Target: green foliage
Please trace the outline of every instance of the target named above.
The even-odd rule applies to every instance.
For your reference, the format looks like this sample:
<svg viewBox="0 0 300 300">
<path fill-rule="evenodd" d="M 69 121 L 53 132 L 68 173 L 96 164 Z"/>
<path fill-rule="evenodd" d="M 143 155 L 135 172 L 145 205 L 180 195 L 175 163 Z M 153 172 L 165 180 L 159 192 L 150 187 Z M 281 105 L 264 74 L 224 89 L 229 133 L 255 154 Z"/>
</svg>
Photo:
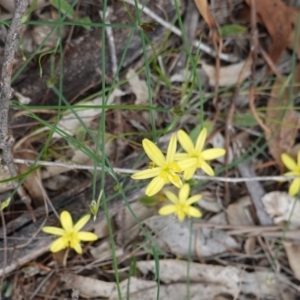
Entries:
<svg viewBox="0 0 300 300">
<path fill-rule="evenodd" d="M 220 36 L 224 38 L 226 37 L 230 37 L 243 34 L 246 32 L 247 28 L 244 26 L 237 24 L 228 24 L 230 25 L 225 25 L 221 27 L 220 26 L 219 32 Z"/>
</svg>

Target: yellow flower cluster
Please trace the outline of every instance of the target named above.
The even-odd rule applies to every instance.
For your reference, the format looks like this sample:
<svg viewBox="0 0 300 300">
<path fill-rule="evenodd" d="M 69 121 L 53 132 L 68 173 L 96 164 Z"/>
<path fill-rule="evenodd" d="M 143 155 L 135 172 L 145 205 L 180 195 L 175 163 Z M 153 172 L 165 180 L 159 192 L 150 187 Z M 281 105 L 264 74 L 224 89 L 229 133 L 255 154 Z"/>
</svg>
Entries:
<svg viewBox="0 0 300 300">
<path fill-rule="evenodd" d="M 179 220 L 183 221 L 186 216 L 201 217 L 201 212 L 197 209 L 190 206 L 201 198 L 201 194 L 188 198 L 190 190 L 189 184 L 183 184 L 180 174 L 183 173 L 183 179 L 188 180 L 193 177 L 197 169 L 201 169 L 210 176 L 214 176 L 214 172 L 208 162 L 209 161 L 225 155 L 225 149 L 215 148 L 204 150 L 205 143 L 207 135 L 207 131 L 204 127 L 198 137 L 195 145 L 186 132 L 179 130 L 177 134 L 172 134 L 168 147 L 166 157 L 162 152 L 154 143 L 147 139 L 142 142 L 144 150 L 151 161 L 151 168 L 135 173 L 131 178 L 139 180 L 153 178 L 145 190 L 146 196 L 152 196 L 158 193 L 166 184 L 171 183 L 175 186 L 180 189 L 178 196 L 170 192 L 165 192 L 166 196 L 172 203 L 160 209 L 159 214 L 164 215 L 173 213 L 178 216 Z M 180 153 L 176 153 L 177 147 L 177 137 L 184 152 Z"/>
</svg>

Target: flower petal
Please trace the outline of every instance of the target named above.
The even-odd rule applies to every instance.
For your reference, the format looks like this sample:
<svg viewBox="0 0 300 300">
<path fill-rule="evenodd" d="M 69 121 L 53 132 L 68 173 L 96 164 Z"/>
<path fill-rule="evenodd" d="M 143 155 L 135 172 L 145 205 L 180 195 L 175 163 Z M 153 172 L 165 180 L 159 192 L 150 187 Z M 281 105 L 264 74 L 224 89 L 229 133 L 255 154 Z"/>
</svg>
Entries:
<svg viewBox="0 0 300 300">
<path fill-rule="evenodd" d="M 181 130 L 179 130 L 177 134 L 179 142 L 182 148 L 188 153 L 190 153 L 194 151 L 195 149 L 194 145 L 190 137 L 189 137 L 185 131 Z"/>
<path fill-rule="evenodd" d="M 188 198 L 190 192 L 190 188 L 189 184 L 184 184 L 182 188 L 180 189 L 179 194 L 179 202 L 185 202 Z"/>
<path fill-rule="evenodd" d="M 185 218 L 185 214 L 186 215 L 184 211 L 180 209 L 177 213 L 177 216 L 180 222 L 183 222 Z"/>
<path fill-rule="evenodd" d="M 281 159 L 286 168 L 292 171 L 296 169 L 297 167 L 297 165 L 293 158 L 288 155 L 284 153 L 282 154 L 281 155 Z"/>
<path fill-rule="evenodd" d="M 78 238 L 82 241 L 94 241 L 98 240 L 98 236 L 95 234 L 90 232 L 86 232 L 82 231 L 83 232 L 78 232 Z"/>
<path fill-rule="evenodd" d="M 181 170 L 185 171 L 187 169 L 192 167 L 196 167 L 197 163 L 197 158 L 190 158 L 182 160 L 181 160 L 177 162 L 178 166 L 182 169 Z"/>
<path fill-rule="evenodd" d="M 289 188 L 289 195 L 293 196 L 297 195 L 300 189 L 300 178 L 297 178 L 293 180 Z"/>
<path fill-rule="evenodd" d="M 165 191 L 164 193 L 168 199 L 169 200 L 173 203 L 176 204 L 180 203 L 179 202 L 179 200 L 177 196 L 173 193 L 169 191 Z"/>
<path fill-rule="evenodd" d="M 166 161 L 164 156 L 160 149 L 151 141 L 147 139 L 144 139 L 142 143 L 143 145 L 144 150 L 150 159 L 158 166 L 162 166 L 165 162 Z"/>
<path fill-rule="evenodd" d="M 195 173 L 197 168 L 196 167 L 192 167 L 192 168 L 187 169 L 184 171 L 184 175 L 183 176 L 184 180 L 188 180 L 192 178 L 193 177 Z"/>
<path fill-rule="evenodd" d="M 190 156 L 186 153 L 176 153 L 174 157 L 174 160 L 180 160 L 190 158 Z"/>
<path fill-rule="evenodd" d="M 159 192 L 161 190 L 165 183 L 164 179 L 158 176 L 158 177 L 153 178 L 152 180 L 147 187 L 145 193 L 148 196 L 152 196 Z"/>
<path fill-rule="evenodd" d="M 74 242 L 76 243 L 73 243 L 72 247 L 78 254 L 82 254 L 82 248 L 79 242 Z"/>
<path fill-rule="evenodd" d="M 204 161 L 203 160 L 201 168 L 206 174 L 210 176 L 214 176 L 214 171 L 209 164 Z"/>
<path fill-rule="evenodd" d="M 178 175 L 175 175 L 168 177 L 171 183 L 178 188 L 182 188 L 182 184 L 183 185 L 181 180 L 179 176 Z"/>
<path fill-rule="evenodd" d="M 90 219 L 91 215 L 89 214 L 88 214 L 84 216 L 79 220 L 77 222 L 74 226 L 73 230 L 76 232 L 77 232 L 83 228 Z"/>
<path fill-rule="evenodd" d="M 161 170 L 161 168 L 160 167 L 156 167 L 154 168 L 141 171 L 138 172 L 132 175 L 131 178 L 134 179 L 138 180 L 152 178 L 158 176 Z"/>
<path fill-rule="evenodd" d="M 207 134 L 207 129 L 205 128 L 203 128 L 200 133 L 197 139 L 195 148 L 199 151 L 202 152 L 202 150 L 204 146 Z"/>
<path fill-rule="evenodd" d="M 176 206 L 174 205 L 167 205 L 163 206 L 163 207 L 159 209 L 158 214 L 161 215 L 167 215 L 175 213 L 176 209 Z"/>
<path fill-rule="evenodd" d="M 188 204 L 186 205 L 191 205 L 199 201 L 202 197 L 202 196 L 201 194 L 197 194 L 187 199 L 186 203 Z"/>
<path fill-rule="evenodd" d="M 170 163 L 174 161 L 174 157 L 176 152 L 177 144 L 177 138 L 175 134 L 174 133 L 171 137 L 168 147 L 167 151 L 166 162 L 169 163 Z"/>
<path fill-rule="evenodd" d="M 65 231 L 71 231 L 73 228 L 73 223 L 72 218 L 69 212 L 67 211 L 63 211 L 60 215 L 60 221 L 62 226 Z"/>
<path fill-rule="evenodd" d="M 185 211 L 186 215 L 191 216 L 189 217 L 201 218 L 202 214 L 200 210 L 194 207 L 187 207 L 189 208 Z"/>
<path fill-rule="evenodd" d="M 65 242 L 65 238 L 64 240 L 62 237 L 57 239 L 51 244 L 50 251 L 54 253 L 55 253 L 60 251 L 68 247 L 68 243 Z"/>
<path fill-rule="evenodd" d="M 65 234 L 65 230 L 61 228 L 49 226 L 46 226 L 42 228 L 42 231 L 46 233 L 55 235 L 62 236 Z"/>
<path fill-rule="evenodd" d="M 225 155 L 226 151 L 225 149 L 219 148 L 211 148 L 213 149 L 208 149 L 203 151 L 201 154 L 204 160 L 212 160 Z"/>
<path fill-rule="evenodd" d="M 297 158 L 297 165 L 300 166 L 300 151 L 298 151 Z"/>
</svg>

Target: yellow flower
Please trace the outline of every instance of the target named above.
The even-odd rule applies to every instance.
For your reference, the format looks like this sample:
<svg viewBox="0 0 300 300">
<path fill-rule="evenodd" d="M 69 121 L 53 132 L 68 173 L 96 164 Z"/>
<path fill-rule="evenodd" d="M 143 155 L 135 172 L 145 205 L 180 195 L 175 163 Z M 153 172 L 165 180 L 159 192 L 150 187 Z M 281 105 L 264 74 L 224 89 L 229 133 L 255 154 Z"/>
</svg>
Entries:
<svg viewBox="0 0 300 300">
<path fill-rule="evenodd" d="M 201 199 L 201 194 L 198 194 L 193 196 L 189 198 L 190 188 L 189 184 L 184 184 L 182 188 L 180 189 L 178 197 L 173 193 L 169 191 L 165 191 L 166 196 L 173 204 L 163 206 L 159 211 L 158 213 L 161 215 L 166 215 L 173 214 L 177 215 L 178 218 L 180 222 L 184 221 L 185 217 L 185 216 L 192 217 L 201 218 L 202 214 L 200 210 L 196 208 L 191 206 L 193 204 Z"/>
<path fill-rule="evenodd" d="M 299 150 L 297 157 L 297 163 L 294 159 L 288 155 L 284 153 L 281 156 L 282 161 L 286 168 L 290 170 L 290 171 L 284 174 L 286 176 L 300 176 L 300 152 Z M 300 177 L 292 180 L 292 182 L 289 188 L 289 193 L 291 196 L 295 196 L 299 192 L 300 188 Z"/>
<path fill-rule="evenodd" d="M 156 166 L 150 168 L 146 170 L 140 171 L 131 176 L 133 177 L 131 178 L 139 180 L 144 179 L 153 178 L 147 187 L 145 192 L 147 196 L 152 196 L 159 192 L 165 184 L 172 182 L 171 183 L 180 189 L 182 186 L 182 182 L 178 174 L 188 168 L 189 168 L 195 164 L 195 159 L 185 159 L 178 162 L 174 160 L 175 154 L 176 153 L 177 139 L 174 133 L 171 138 L 169 143 L 166 158 L 161 151 L 154 143 L 147 139 L 144 139 L 142 143 L 145 151 L 147 155 L 154 164 Z"/>
<path fill-rule="evenodd" d="M 53 242 L 49 250 L 54 253 L 66 248 L 69 247 L 73 248 L 77 253 L 82 254 L 82 249 L 80 243 L 82 241 L 94 241 L 98 239 L 97 235 L 93 233 L 88 232 L 80 231 L 85 225 L 89 220 L 91 216 L 90 215 L 86 215 L 79 220 L 73 227 L 72 217 L 68 211 L 63 211 L 60 215 L 60 221 L 63 228 L 53 227 L 51 226 L 47 227 L 47 226 L 42 229 L 45 233 L 61 236 Z"/>
<path fill-rule="evenodd" d="M 191 139 L 184 130 L 179 130 L 177 134 L 179 142 L 182 147 L 186 153 L 176 153 L 175 158 L 179 160 L 183 159 L 192 158 L 196 158 L 196 162 L 192 167 L 185 170 L 184 173 L 184 179 L 187 180 L 191 179 L 194 175 L 197 168 L 201 169 L 210 176 L 214 176 L 214 172 L 210 165 L 206 161 L 215 159 L 222 156 L 226 153 L 225 149 L 219 148 L 215 148 L 204 150 L 203 149 L 205 142 L 207 134 L 206 128 L 203 128 L 200 133 L 198 137 L 195 146 Z"/>
</svg>

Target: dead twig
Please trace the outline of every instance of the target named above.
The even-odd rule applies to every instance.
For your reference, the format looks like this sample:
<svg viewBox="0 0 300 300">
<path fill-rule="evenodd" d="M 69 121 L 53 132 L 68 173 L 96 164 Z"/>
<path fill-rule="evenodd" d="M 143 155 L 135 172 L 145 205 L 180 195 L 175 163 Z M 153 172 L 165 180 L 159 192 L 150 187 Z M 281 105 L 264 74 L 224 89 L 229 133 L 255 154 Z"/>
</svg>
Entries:
<svg viewBox="0 0 300 300">
<path fill-rule="evenodd" d="M 28 0 L 17 0 L 15 4 L 15 8 L 10 28 L 9 27 L 4 50 L 4 58 L 2 68 L 0 83 L 1 92 L 0 95 L 0 148 L 2 151 L 2 164 L 8 167 L 11 177 L 14 178 L 18 175 L 16 167 L 13 161 L 12 152 L 12 147 L 14 143 L 14 139 L 8 128 L 9 122 L 9 102 L 12 94 L 11 83 L 11 77 L 13 69 L 14 57 L 17 44 L 17 38 L 20 32 L 22 24 L 21 19 L 25 12 L 28 5 Z M 32 212 L 32 208 L 30 204 L 30 200 L 23 189 L 16 180 L 13 180 L 13 184 L 19 194 L 21 199 L 26 205 L 28 210 L 31 214 L 34 221 L 35 219 Z"/>
<path fill-rule="evenodd" d="M 256 4 L 254 0 L 251 0 L 251 40 L 250 38 L 251 44 L 251 52 L 253 64 L 252 65 L 251 80 L 251 84 L 249 90 L 249 106 L 252 113 L 254 117 L 260 126 L 261 128 L 265 130 L 265 132 L 270 133 L 270 129 L 266 126 L 259 116 L 256 110 L 255 105 L 255 97 L 254 93 L 255 83 L 256 66 L 258 47 L 258 33 L 256 15 Z"/>
</svg>

